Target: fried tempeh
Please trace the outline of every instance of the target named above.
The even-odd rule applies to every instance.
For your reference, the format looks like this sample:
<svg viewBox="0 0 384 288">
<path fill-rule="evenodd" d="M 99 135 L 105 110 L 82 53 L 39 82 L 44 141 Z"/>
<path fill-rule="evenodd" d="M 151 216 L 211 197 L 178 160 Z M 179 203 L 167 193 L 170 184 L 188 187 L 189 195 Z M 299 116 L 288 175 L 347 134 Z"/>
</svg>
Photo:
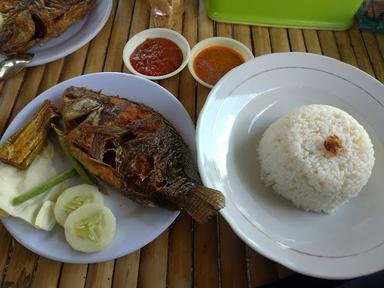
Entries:
<svg viewBox="0 0 384 288">
<path fill-rule="evenodd" d="M 19 168 L 24 169 L 28 168 L 31 163 L 44 146 L 48 131 L 50 127 L 51 119 L 59 115 L 56 109 L 50 101 L 46 100 L 42 105 L 37 113 L 36 112 L 31 121 L 19 130 L 2 144 L 0 146 L 0 161 Z"/>
</svg>

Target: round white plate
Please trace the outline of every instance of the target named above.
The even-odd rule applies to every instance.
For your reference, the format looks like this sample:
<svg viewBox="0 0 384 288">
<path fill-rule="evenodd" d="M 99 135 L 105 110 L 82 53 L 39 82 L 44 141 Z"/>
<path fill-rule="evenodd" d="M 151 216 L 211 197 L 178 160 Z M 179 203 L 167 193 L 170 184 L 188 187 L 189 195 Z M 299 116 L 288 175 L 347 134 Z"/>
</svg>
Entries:
<svg viewBox="0 0 384 288">
<path fill-rule="evenodd" d="M 51 62 L 68 55 L 79 49 L 92 40 L 103 27 L 107 21 L 111 12 L 112 6 L 112 0 L 96 0 L 94 6 L 84 18 L 73 25 L 61 35 L 56 38 L 50 38 L 47 42 L 33 46 L 28 52 L 36 54 L 33 59 L 26 67 L 31 67 Z M 0 61 L 6 57 L 0 56 Z"/>
<path fill-rule="evenodd" d="M 111 209 L 117 220 L 117 232 L 111 244 L 103 251 L 91 254 L 86 254 L 73 250 L 66 242 L 63 229 L 57 225 L 53 231 L 47 232 L 36 229 L 22 220 L 10 217 L 6 217 L 1 219 L 7 229 L 15 239 L 27 248 L 40 255 L 58 261 L 73 263 L 88 263 L 101 262 L 120 257 L 141 248 L 162 233 L 176 218 L 179 212 L 158 208 L 144 207 L 136 204 L 116 191 L 110 191 L 109 195 L 104 196 L 105 205 Z M 178 130 L 192 151 L 194 157 L 196 156 L 195 141 L 195 131 L 193 123 L 187 112 L 178 100 L 165 89 L 153 82 L 137 76 L 121 73 L 95 73 L 74 78 L 56 85 L 37 97 L 24 108 L 11 123 L 3 136 L 2 142 L 29 120 L 45 99 L 49 99 L 60 108 L 64 90 L 70 86 L 81 86 L 103 91 L 106 95 L 118 95 L 133 101 L 140 102 L 152 107 L 164 115 Z M 54 163 L 59 172 L 64 170 L 63 163 L 68 163 L 61 153 L 55 153 Z M 59 152 L 60 148 L 55 147 Z"/>
<path fill-rule="evenodd" d="M 332 279 L 350 278 L 368 274 L 384 268 L 384 193 L 383 189 L 384 157 L 383 145 L 384 141 L 384 86 L 367 74 L 351 66 L 330 58 L 318 55 L 302 53 L 279 53 L 256 58 L 236 68 L 226 75 L 212 90 L 200 115 L 197 130 L 198 164 L 205 185 L 223 191 L 226 197 L 226 206 L 221 212 L 236 233 L 250 246 L 265 256 L 301 273 L 313 276 Z M 272 122 L 299 106 L 314 103 L 333 105 L 351 114 L 366 128 L 374 144 L 376 162 L 371 178 L 359 195 L 330 215 L 322 215 L 299 210 L 281 197 L 275 195 L 270 188 L 265 188 L 259 177 L 259 165 L 257 159 L 257 147 L 261 135 Z"/>
</svg>

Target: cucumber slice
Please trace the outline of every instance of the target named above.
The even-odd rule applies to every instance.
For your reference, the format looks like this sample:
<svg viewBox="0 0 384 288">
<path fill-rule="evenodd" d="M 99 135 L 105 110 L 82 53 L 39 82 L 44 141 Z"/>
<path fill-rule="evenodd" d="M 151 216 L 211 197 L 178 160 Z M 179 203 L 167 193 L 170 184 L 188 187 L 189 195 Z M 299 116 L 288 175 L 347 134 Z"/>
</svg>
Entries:
<svg viewBox="0 0 384 288">
<path fill-rule="evenodd" d="M 51 231 L 55 225 L 56 224 L 56 220 L 54 215 L 54 211 L 55 203 L 51 201 L 48 200 L 43 203 L 36 217 L 35 222 L 35 226 L 40 229 L 48 231 Z"/>
<path fill-rule="evenodd" d="M 95 252 L 103 250 L 112 240 L 116 231 L 116 220 L 110 209 L 99 204 L 92 203 L 90 204 L 85 204 L 70 214 L 67 219 L 64 226 L 66 240 L 73 249 L 87 253 Z"/>
<path fill-rule="evenodd" d="M 77 209 L 81 206 L 88 203 L 96 203 L 103 204 L 103 199 L 101 194 L 96 186 L 92 185 L 85 184 L 81 184 L 69 188 L 64 191 L 58 198 L 55 207 L 54 212 L 57 222 L 62 226 L 63 226 L 69 214 Z"/>
</svg>

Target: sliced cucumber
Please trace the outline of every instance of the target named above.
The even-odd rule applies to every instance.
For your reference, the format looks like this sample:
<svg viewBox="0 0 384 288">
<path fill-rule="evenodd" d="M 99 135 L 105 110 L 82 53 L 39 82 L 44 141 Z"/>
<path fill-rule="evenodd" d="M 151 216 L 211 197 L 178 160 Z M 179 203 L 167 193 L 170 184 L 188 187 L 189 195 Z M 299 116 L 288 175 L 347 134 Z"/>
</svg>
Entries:
<svg viewBox="0 0 384 288">
<path fill-rule="evenodd" d="M 81 184 L 69 188 L 64 191 L 58 198 L 55 207 L 54 212 L 56 219 L 59 224 L 63 226 L 69 214 L 77 209 L 81 206 L 88 203 L 96 203 L 103 204 L 103 199 L 101 194 L 96 186 L 92 185 L 85 184 Z"/>
<path fill-rule="evenodd" d="M 55 225 L 56 224 L 56 220 L 54 215 L 54 211 L 55 203 L 51 201 L 48 200 L 43 203 L 36 217 L 35 222 L 35 226 L 40 229 L 48 231 L 51 231 Z"/>
<path fill-rule="evenodd" d="M 96 252 L 102 250 L 110 243 L 114 236 L 116 231 L 116 220 L 110 209 L 99 204 L 93 203 L 89 204 L 85 204 L 70 214 L 67 219 L 64 226 L 66 240 L 73 249 L 87 253 Z"/>
</svg>

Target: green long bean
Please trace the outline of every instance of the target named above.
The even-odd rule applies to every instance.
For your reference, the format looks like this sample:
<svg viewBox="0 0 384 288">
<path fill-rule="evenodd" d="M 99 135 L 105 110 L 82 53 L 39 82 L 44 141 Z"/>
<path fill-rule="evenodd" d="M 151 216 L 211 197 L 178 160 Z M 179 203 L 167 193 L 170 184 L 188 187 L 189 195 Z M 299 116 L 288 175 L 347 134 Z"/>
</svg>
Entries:
<svg viewBox="0 0 384 288">
<path fill-rule="evenodd" d="M 63 139 L 62 132 L 56 126 L 52 125 L 53 128 L 56 133 L 57 138 L 60 146 L 62 150 L 66 156 L 69 161 L 71 165 L 77 172 L 87 184 L 93 185 L 94 183 L 92 179 L 87 172 L 82 166 L 71 154 L 68 148 Z"/>
<path fill-rule="evenodd" d="M 15 197 L 12 202 L 14 206 L 19 205 L 45 192 L 55 186 L 65 181 L 71 177 L 77 174 L 76 170 L 74 168 L 66 170 L 62 173 L 51 178 L 42 184 L 36 187 L 31 190 L 16 197 Z"/>
</svg>

